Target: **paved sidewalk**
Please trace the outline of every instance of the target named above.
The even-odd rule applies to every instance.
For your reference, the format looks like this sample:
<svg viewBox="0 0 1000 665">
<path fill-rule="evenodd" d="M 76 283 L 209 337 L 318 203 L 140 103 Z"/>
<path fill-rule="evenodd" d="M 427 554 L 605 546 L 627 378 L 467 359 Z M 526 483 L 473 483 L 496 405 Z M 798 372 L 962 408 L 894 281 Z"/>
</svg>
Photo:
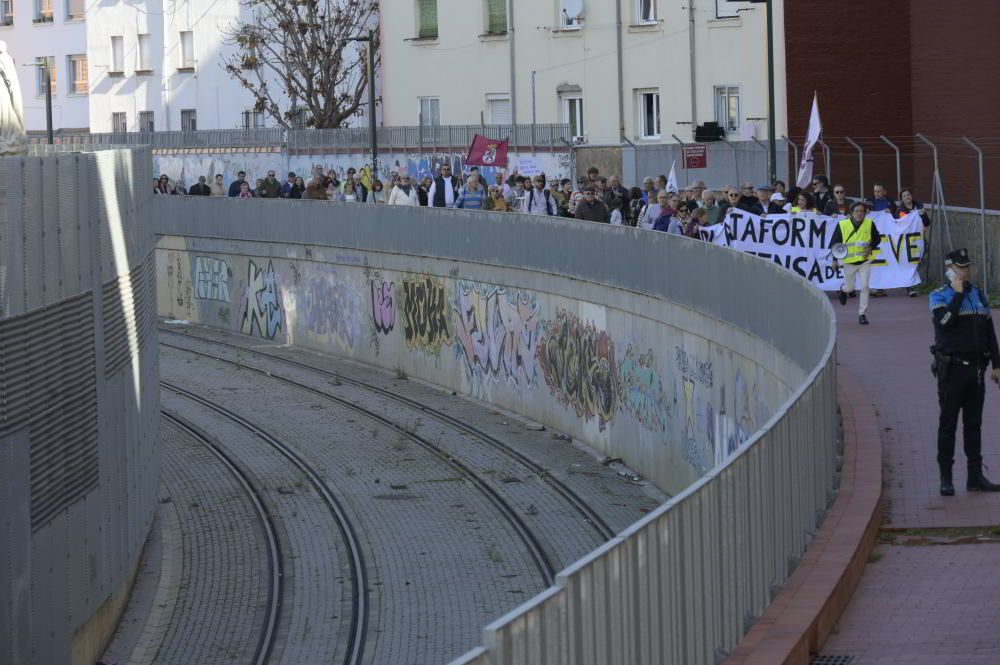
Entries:
<svg viewBox="0 0 1000 665">
<path fill-rule="evenodd" d="M 976 542 L 969 533 L 990 533 L 990 527 L 1000 525 L 1000 495 L 965 493 L 965 461 L 959 437 L 955 467 L 956 497 L 939 497 L 936 458 L 936 432 L 938 412 L 935 383 L 929 372 L 933 331 L 926 297 L 912 299 L 895 296 L 871 300 L 869 327 L 857 325 L 855 299 L 843 307 L 833 301 L 839 317 L 838 362 L 856 375 L 876 408 L 883 442 L 887 506 L 885 529 L 901 531 L 895 544 L 878 545 L 835 634 L 828 640 L 823 655 L 855 655 L 852 665 L 895 663 L 922 664 L 1000 664 L 1000 541 Z M 984 454 L 989 476 L 1000 479 L 1000 391 L 991 383 L 988 388 L 984 416 Z M 889 531 L 883 531 L 883 539 L 893 538 Z M 971 531 L 962 527 L 986 528 Z"/>
</svg>

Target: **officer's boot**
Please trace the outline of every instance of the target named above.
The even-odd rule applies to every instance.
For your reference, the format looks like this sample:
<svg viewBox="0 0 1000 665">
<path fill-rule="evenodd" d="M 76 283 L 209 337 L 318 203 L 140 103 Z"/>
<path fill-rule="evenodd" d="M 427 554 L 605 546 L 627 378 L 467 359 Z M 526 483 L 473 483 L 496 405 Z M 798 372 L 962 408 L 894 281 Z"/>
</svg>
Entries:
<svg viewBox="0 0 1000 665">
<path fill-rule="evenodd" d="M 1000 485 L 995 484 L 990 481 L 984 476 L 982 461 L 970 464 L 968 468 L 968 476 L 966 490 L 972 492 L 1000 492 Z"/>
<path fill-rule="evenodd" d="M 946 468 L 942 466 L 940 469 L 940 496 L 955 496 L 955 489 L 953 483 L 952 470 L 950 466 Z"/>
</svg>

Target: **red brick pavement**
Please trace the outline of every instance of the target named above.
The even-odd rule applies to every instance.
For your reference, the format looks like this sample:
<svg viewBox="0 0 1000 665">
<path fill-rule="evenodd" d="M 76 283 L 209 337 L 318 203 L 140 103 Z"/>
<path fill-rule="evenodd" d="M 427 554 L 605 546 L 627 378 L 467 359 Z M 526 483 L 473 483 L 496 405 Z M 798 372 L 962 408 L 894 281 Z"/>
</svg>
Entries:
<svg viewBox="0 0 1000 665">
<path fill-rule="evenodd" d="M 896 528 L 983 526 L 1000 524 L 1000 494 L 968 494 L 964 489 L 966 474 L 960 431 L 956 448 L 955 481 L 957 496 L 949 498 L 939 497 L 936 458 L 936 434 L 938 411 L 935 382 L 929 372 L 930 358 L 928 348 L 933 342 L 933 331 L 926 296 L 914 299 L 895 297 L 872 299 L 868 315 L 872 325 L 860 327 L 857 323 L 855 299 L 844 308 L 834 301 L 838 316 L 838 361 L 856 376 L 876 408 L 882 435 L 888 499 L 886 526 Z M 990 382 L 984 410 L 983 440 L 984 458 L 990 474 L 1000 483 L 1000 390 Z"/>
<path fill-rule="evenodd" d="M 1000 544 L 881 546 L 867 567 L 858 589 L 823 651 L 824 655 L 855 655 L 854 665 L 911 664 L 995 665 L 1000 662 Z M 838 360 L 858 378 L 879 414 L 887 481 L 885 493 L 890 502 L 886 527 L 902 529 L 1000 525 L 1000 495 L 969 494 L 964 491 L 964 456 L 958 451 L 956 462 L 957 497 L 946 498 L 938 496 L 935 448 L 937 409 L 935 387 L 928 370 L 932 331 L 926 299 L 887 298 L 873 300 L 869 315 L 872 325 L 863 328 L 856 323 L 855 300 L 844 308 L 834 304 L 840 315 Z M 984 412 L 984 455 L 993 475 L 1000 479 L 1000 391 L 990 385 Z"/>
</svg>

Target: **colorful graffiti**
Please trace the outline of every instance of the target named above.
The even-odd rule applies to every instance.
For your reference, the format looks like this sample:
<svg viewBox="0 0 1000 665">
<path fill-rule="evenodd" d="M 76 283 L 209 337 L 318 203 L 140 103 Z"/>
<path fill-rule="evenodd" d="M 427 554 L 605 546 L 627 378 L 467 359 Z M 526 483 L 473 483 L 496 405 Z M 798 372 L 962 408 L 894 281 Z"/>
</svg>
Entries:
<svg viewBox="0 0 1000 665">
<path fill-rule="evenodd" d="M 251 258 L 248 262 L 248 273 L 246 290 L 242 305 L 243 316 L 241 326 L 241 333 L 249 335 L 255 335 L 272 339 L 284 325 L 284 311 L 280 301 L 280 294 L 272 261 L 268 261 L 266 269 L 260 269 Z"/>
<path fill-rule="evenodd" d="M 621 411 L 629 413 L 646 429 L 656 432 L 664 432 L 671 416 L 670 409 L 671 405 L 665 393 L 653 350 L 649 349 L 647 353 L 638 355 L 630 344 L 619 366 L 619 374 L 618 387 Z"/>
<path fill-rule="evenodd" d="M 536 363 L 535 357 L 539 327 L 537 299 L 528 291 L 508 291 L 505 287 L 469 282 L 458 282 L 453 306 L 457 319 L 455 329 L 456 347 L 459 358 L 463 359 L 469 376 L 476 382 L 505 380 L 514 386 L 529 387 L 534 384 Z"/>
<path fill-rule="evenodd" d="M 555 320 L 546 322 L 536 355 L 552 394 L 562 403 L 573 407 L 578 416 L 588 421 L 596 417 L 602 431 L 613 421 L 617 407 L 618 393 L 618 380 L 613 343 L 606 331 L 599 331 L 593 323 L 584 324 L 579 317 L 565 310 L 559 309 Z"/>
<path fill-rule="evenodd" d="M 710 389 L 713 385 L 713 367 L 711 359 L 703 361 L 690 354 L 683 348 L 678 345 L 675 349 L 676 368 L 686 380 L 696 382 Z"/>
<path fill-rule="evenodd" d="M 195 298 L 203 300 L 211 300 L 230 304 L 230 283 L 232 276 L 232 272 L 226 260 L 210 257 L 196 257 L 194 266 L 195 288 Z"/>
<path fill-rule="evenodd" d="M 381 281 L 377 287 L 373 280 L 370 284 L 373 320 L 375 332 L 386 336 L 394 330 L 396 312 L 395 307 L 395 286 L 393 282 Z"/>
<path fill-rule="evenodd" d="M 433 354 L 440 352 L 441 347 L 450 345 L 452 341 L 448 323 L 448 302 L 445 283 L 441 280 L 427 275 L 418 275 L 403 280 L 404 304 L 403 311 L 405 344 L 409 349 L 420 349 Z"/>
<path fill-rule="evenodd" d="M 306 326 L 310 333 L 347 351 L 353 351 L 361 338 L 361 305 L 357 289 L 343 280 L 334 267 L 316 267 L 308 280 L 303 293 L 302 309 Z"/>
</svg>

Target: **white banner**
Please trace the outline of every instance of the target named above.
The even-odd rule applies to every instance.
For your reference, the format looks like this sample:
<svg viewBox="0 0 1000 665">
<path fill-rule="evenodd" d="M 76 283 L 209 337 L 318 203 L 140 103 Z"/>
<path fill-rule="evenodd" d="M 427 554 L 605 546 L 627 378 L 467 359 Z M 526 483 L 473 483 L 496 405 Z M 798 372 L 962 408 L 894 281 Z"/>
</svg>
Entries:
<svg viewBox="0 0 1000 665">
<path fill-rule="evenodd" d="M 700 229 L 701 239 L 716 244 L 725 245 L 775 262 L 807 279 L 823 291 L 837 291 L 843 282 L 842 270 L 833 270 L 830 248 L 834 232 L 841 217 L 829 217 L 812 213 L 772 215 L 761 217 L 737 210 L 730 210 L 724 222 Z M 915 286 L 921 281 L 916 269 L 924 252 L 923 225 L 919 212 L 914 212 L 901 219 L 894 219 L 888 211 L 870 214 L 882 236 L 880 248 L 873 255 L 873 267 L 870 280 L 871 289 L 883 289 Z"/>
</svg>

